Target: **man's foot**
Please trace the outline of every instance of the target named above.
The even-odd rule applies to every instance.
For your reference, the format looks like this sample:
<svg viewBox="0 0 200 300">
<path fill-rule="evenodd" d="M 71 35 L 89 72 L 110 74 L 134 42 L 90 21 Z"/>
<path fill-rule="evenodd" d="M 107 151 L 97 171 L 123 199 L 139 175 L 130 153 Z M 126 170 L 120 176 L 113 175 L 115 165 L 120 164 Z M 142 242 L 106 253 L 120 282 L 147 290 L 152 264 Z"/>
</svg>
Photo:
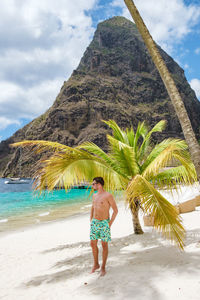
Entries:
<svg viewBox="0 0 200 300">
<path fill-rule="evenodd" d="M 96 265 L 94 265 L 90 273 L 94 273 L 96 270 L 100 268 L 100 265 L 98 264 Z"/>
<path fill-rule="evenodd" d="M 101 268 L 100 275 L 101 276 L 105 276 L 106 272 L 105 268 Z"/>
</svg>

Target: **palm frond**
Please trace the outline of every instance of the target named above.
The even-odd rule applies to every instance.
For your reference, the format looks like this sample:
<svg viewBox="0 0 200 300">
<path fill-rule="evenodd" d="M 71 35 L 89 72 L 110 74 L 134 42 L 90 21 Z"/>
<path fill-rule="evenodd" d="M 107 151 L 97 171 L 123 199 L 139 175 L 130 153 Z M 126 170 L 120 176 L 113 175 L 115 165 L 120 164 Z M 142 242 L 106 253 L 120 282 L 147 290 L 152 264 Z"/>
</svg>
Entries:
<svg viewBox="0 0 200 300">
<path fill-rule="evenodd" d="M 46 141 L 42 140 L 26 140 L 24 141 L 18 142 L 11 144 L 11 147 L 31 147 L 32 149 L 35 153 L 39 153 L 44 151 L 48 151 L 50 150 L 54 152 L 57 151 L 65 151 L 70 149 L 70 152 L 72 148 L 65 145 L 61 144 L 57 142 Z"/>
<path fill-rule="evenodd" d="M 133 128 L 132 126 L 129 130 L 127 127 L 126 132 L 127 137 L 128 141 L 128 145 L 131 147 L 135 147 L 134 146 L 135 133 Z"/>
<path fill-rule="evenodd" d="M 183 225 L 181 224 L 181 220 L 174 206 L 170 203 L 141 175 L 137 175 L 130 183 L 127 189 L 127 198 L 129 202 L 133 202 L 135 198 L 140 198 L 142 206 L 146 213 L 151 213 L 154 217 L 154 227 L 162 233 L 162 234 L 173 242 L 176 242 L 179 247 L 183 250 L 184 244 L 183 239 L 184 241 L 185 231 Z"/>
<path fill-rule="evenodd" d="M 140 137 L 142 137 L 144 141 L 146 135 L 148 131 L 147 126 L 146 127 L 145 122 L 141 122 L 143 123 L 139 123 L 137 128 L 136 131 L 134 141 L 134 150 L 137 156 L 138 159 L 138 152 L 139 146 L 138 141 Z"/>
<path fill-rule="evenodd" d="M 141 161 L 144 159 L 144 156 L 150 144 L 151 135 L 156 132 L 160 132 L 164 129 L 166 125 L 166 121 L 164 120 L 162 120 L 156 124 L 148 133 L 148 134 L 145 135 L 144 139 L 139 151 L 138 159 Z"/>
<path fill-rule="evenodd" d="M 155 147 L 149 155 L 142 166 L 141 169 L 143 175 L 146 179 L 150 179 L 160 172 L 160 170 L 168 166 L 168 165 L 176 155 L 179 159 L 184 156 L 186 160 L 186 153 L 187 145 L 184 141 L 177 139 L 167 139 L 162 142 L 155 146 Z"/>
<path fill-rule="evenodd" d="M 148 134 L 152 135 L 152 133 L 157 132 L 161 132 L 165 129 L 166 125 L 166 120 L 162 120 L 160 121 L 154 125 L 154 126 Z"/>
<path fill-rule="evenodd" d="M 117 124 L 114 120 L 111 120 L 107 121 L 103 120 L 104 124 L 105 123 L 112 129 L 113 133 L 113 137 L 118 140 L 124 143 L 127 143 L 128 142 L 127 137 L 125 131 L 122 130 Z"/>
<path fill-rule="evenodd" d="M 117 173 L 121 176 L 129 180 L 129 177 L 125 174 L 123 172 L 118 162 L 111 155 L 106 153 L 99 147 L 95 144 L 91 142 L 84 142 L 84 143 L 78 146 L 77 148 L 79 149 L 83 149 L 87 151 L 91 154 L 96 155 L 96 157 L 102 160 L 102 162 L 104 162 Z"/>
<path fill-rule="evenodd" d="M 155 176 L 151 178 L 151 181 L 156 184 L 157 188 L 162 188 L 164 187 L 170 190 L 172 189 L 176 189 L 181 185 L 189 185 L 194 184 L 197 180 L 197 176 L 195 168 L 193 164 L 188 165 L 187 169 L 183 165 L 176 167 L 168 168 L 159 173 Z"/>
<path fill-rule="evenodd" d="M 71 153 L 57 153 L 53 155 L 48 159 L 43 162 L 43 167 L 39 169 L 35 176 L 36 180 L 36 185 L 37 189 L 41 190 L 47 187 L 49 191 L 53 189 L 57 186 L 64 186 L 66 190 L 72 186 L 78 184 L 82 182 L 92 182 L 92 179 L 97 176 L 102 176 L 105 181 L 105 189 L 117 190 L 124 189 L 127 184 L 127 180 L 126 180 L 111 168 L 93 156 L 82 150 L 79 155 Z"/>
<path fill-rule="evenodd" d="M 134 176 L 139 173 L 139 166 L 138 166 L 133 147 L 131 147 L 124 143 L 117 140 L 113 137 L 109 135 L 107 135 L 107 139 L 109 143 L 111 151 L 110 149 L 110 152 L 112 157 L 116 162 L 119 166 L 123 173 L 130 179 Z"/>
</svg>

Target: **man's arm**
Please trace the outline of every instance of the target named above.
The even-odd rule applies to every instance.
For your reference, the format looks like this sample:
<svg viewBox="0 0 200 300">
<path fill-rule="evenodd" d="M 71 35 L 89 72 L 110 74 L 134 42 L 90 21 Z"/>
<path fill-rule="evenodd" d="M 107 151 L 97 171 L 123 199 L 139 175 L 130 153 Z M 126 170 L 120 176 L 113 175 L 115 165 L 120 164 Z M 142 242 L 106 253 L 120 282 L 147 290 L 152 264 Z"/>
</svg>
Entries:
<svg viewBox="0 0 200 300">
<path fill-rule="evenodd" d="M 115 201 L 113 196 L 110 194 L 108 200 L 109 203 L 113 210 L 112 216 L 110 221 L 109 223 L 110 228 L 115 219 L 118 213 L 118 209 Z"/>
<path fill-rule="evenodd" d="M 93 218 L 94 208 L 93 201 L 92 199 L 92 204 L 90 216 L 90 222 L 91 222 Z"/>
</svg>

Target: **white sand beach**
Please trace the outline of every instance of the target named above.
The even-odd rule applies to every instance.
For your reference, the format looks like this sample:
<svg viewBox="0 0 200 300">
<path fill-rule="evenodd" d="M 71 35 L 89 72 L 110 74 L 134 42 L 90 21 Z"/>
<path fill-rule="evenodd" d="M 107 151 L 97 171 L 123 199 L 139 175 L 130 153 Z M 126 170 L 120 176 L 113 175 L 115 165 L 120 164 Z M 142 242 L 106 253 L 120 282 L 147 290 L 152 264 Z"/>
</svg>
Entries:
<svg viewBox="0 0 200 300">
<path fill-rule="evenodd" d="M 35 226 L 0 235 L 0 299 L 24 300 L 83 299 L 103 299 L 170 300 L 174 299 L 181 300 L 198 300 L 200 296 L 200 206 L 193 212 L 181 215 L 186 229 L 185 252 L 181 251 L 167 241 L 151 227 L 143 227 L 145 232 L 143 235 L 133 235 L 131 213 L 125 207 L 123 203 L 119 203 L 119 213 L 112 227 L 112 240 L 109 247 L 109 255 L 107 263 L 107 274 L 100 278 L 98 270 L 93 274 L 89 274 L 92 264 L 92 256 L 89 241 L 89 213 L 63 220 Z M 191 197 L 193 192 L 188 190 L 184 192 L 184 196 Z M 182 193 L 179 200 L 184 198 Z"/>
</svg>

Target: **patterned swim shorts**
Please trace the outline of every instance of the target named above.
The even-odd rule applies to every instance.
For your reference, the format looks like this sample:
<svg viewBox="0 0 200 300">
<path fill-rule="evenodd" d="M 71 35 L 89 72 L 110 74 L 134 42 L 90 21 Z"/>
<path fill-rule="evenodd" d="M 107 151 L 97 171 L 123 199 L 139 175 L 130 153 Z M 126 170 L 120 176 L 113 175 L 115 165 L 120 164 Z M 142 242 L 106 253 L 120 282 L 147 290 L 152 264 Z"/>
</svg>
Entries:
<svg viewBox="0 0 200 300">
<path fill-rule="evenodd" d="M 104 220 L 92 219 L 90 229 L 90 240 L 96 240 L 100 239 L 105 242 L 111 241 L 111 237 L 109 223 L 110 220 L 108 219 Z"/>
</svg>

